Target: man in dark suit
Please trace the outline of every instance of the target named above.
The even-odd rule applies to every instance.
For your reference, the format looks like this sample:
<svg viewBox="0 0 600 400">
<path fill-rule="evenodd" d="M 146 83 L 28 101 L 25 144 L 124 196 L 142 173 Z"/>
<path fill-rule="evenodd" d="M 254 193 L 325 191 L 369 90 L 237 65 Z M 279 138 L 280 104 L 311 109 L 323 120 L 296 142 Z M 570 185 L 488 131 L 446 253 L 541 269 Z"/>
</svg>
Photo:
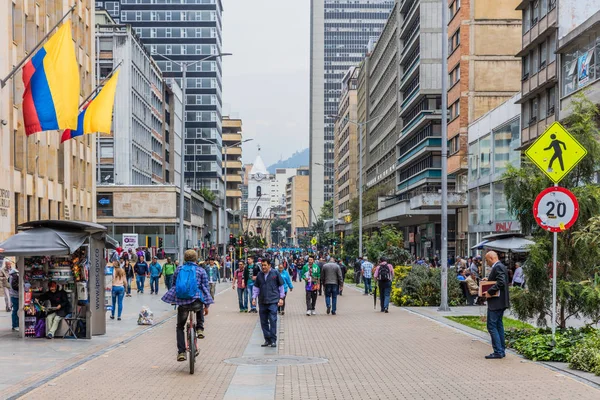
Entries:
<svg viewBox="0 0 600 400">
<path fill-rule="evenodd" d="M 487 329 L 491 336 L 493 350 L 492 354 L 485 356 L 486 359 L 500 359 L 505 357 L 505 336 L 503 322 L 503 315 L 506 309 L 510 307 L 508 281 L 508 272 L 506 267 L 499 260 L 496 252 L 491 251 L 486 254 L 486 263 L 492 268 L 488 278 L 489 281 L 497 282 L 487 290 L 486 295 L 488 308 L 487 317 Z M 498 297 L 494 296 L 499 293 Z"/>
</svg>

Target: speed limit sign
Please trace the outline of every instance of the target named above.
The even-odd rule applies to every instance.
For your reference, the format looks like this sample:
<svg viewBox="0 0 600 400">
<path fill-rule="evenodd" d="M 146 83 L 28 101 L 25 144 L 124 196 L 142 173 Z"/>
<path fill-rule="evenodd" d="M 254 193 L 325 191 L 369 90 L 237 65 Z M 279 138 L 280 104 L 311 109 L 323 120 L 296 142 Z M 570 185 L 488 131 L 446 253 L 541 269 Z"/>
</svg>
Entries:
<svg viewBox="0 0 600 400">
<path fill-rule="evenodd" d="M 570 191 L 562 187 L 550 187 L 541 192 L 536 198 L 533 209 L 535 219 L 539 226 L 548 231 L 553 232 L 560 232 L 570 228 L 576 222 L 579 212 L 579 207 L 578 202 L 574 194 Z"/>
</svg>

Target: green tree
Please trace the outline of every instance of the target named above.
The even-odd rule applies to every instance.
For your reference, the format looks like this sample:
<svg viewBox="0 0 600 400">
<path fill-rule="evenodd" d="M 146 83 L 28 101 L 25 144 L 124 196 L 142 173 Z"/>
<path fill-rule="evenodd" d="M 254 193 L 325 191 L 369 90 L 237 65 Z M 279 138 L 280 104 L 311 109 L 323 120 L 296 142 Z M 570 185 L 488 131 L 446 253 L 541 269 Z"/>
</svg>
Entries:
<svg viewBox="0 0 600 400">
<path fill-rule="evenodd" d="M 329 200 L 324 202 L 323 206 L 321 208 L 319 216 L 319 219 L 324 220 L 332 219 L 333 217 L 333 200 Z"/>
<path fill-rule="evenodd" d="M 410 255 L 404 248 L 403 234 L 392 226 L 382 226 L 380 230 L 373 232 L 371 235 L 364 237 L 363 244 L 366 250 L 366 253 L 370 260 L 375 262 L 381 257 L 386 257 L 393 266 L 405 264 L 409 259 Z"/>
<path fill-rule="evenodd" d="M 387 195 L 393 190 L 392 184 L 387 184 L 373 187 L 364 191 L 363 196 L 363 215 L 369 215 L 377 211 L 378 207 L 378 203 L 379 197 Z M 358 195 L 350 201 L 349 206 L 350 213 L 353 223 L 357 223 L 359 219 L 359 202 Z"/>
<path fill-rule="evenodd" d="M 600 157 L 600 133 L 596 122 L 599 114 L 597 107 L 581 95 L 573 104 L 573 113 L 564 123 L 571 134 L 588 150 L 588 154 L 568 176 L 560 184 L 572 191 L 578 199 L 580 207 L 578 220 L 571 229 L 558 234 L 557 305 L 557 323 L 564 328 L 569 318 L 582 316 L 590 318 L 595 317 L 590 311 L 597 300 L 590 291 L 589 281 L 594 275 L 600 254 L 600 248 L 594 245 L 594 241 L 600 236 L 599 224 L 589 219 L 600 212 L 600 190 L 594 183 L 595 173 Z M 524 157 L 521 168 L 509 167 L 505 175 L 505 194 L 507 198 L 509 211 L 518 219 L 524 232 L 533 235 L 536 243 L 531 248 L 524 268 L 528 289 L 524 290 L 516 288 L 511 292 L 512 296 L 513 310 L 522 321 L 535 317 L 540 325 L 545 325 L 547 318 L 551 311 L 552 234 L 536 226 L 532 213 L 533 202 L 538 193 L 552 184 L 545 174 Z"/>
</svg>

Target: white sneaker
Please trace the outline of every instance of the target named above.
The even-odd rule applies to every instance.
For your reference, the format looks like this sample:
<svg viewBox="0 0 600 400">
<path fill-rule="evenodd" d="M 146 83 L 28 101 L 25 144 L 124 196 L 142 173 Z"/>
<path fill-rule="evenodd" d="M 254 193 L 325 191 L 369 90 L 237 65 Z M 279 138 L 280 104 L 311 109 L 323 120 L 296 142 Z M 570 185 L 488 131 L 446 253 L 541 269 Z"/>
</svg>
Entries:
<svg viewBox="0 0 600 400">
<path fill-rule="evenodd" d="M 314 310 L 312 310 L 311 313 L 312 315 L 316 315 L 316 311 Z"/>
<path fill-rule="evenodd" d="M 309 309 L 306 313 L 306 315 L 310 316 L 311 315 L 311 311 Z"/>
</svg>

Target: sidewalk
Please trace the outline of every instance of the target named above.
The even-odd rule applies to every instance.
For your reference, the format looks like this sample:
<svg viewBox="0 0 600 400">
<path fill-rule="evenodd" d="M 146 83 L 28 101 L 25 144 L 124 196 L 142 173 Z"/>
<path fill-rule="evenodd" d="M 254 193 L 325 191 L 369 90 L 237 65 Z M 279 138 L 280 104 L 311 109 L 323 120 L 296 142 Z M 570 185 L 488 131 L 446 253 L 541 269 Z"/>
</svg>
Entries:
<svg viewBox="0 0 600 400">
<path fill-rule="evenodd" d="M 396 307 L 391 307 L 389 315 L 373 310 L 373 300 L 350 287 L 346 287 L 338 305 L 338 316 L 325 315 L 324 297 L 319 297 L 316 316 L 306 316 L 303 286 L 299 284 L 288 298 L 285 316 L 280 318 L 279 349 L 261 348 L 257 315 L 238 313 L 235 293 L 229 289 L 220 294 L 207 319 L 206 338 L 200 342 L 200 353 L 195 375 L 188 374 L 188 364 L 175 362 L 175 341 L 172 320 L 42 385 L 26 395 L 32 399 L 55 399 L 67 393 L 74 398 L 98 399 L 115 398 L 132 399 L 136 398 L 265 399 L 474 399 L 489 398 L 506 399 L 599 399 L 600 391 L 568 376 L 510 354 L 503 360 L 486 360 L 482 357 L 491 352 L 490 345 L 447 326 Z"/>
<path fill-rule="evenodd" d="M 153 311 L 155 325 L 174 315 L 174 308 L 160 300 L 166 289 L 162 280 L 160 284 L 159 295 L 150 295 L 149 283 L 146 279 L 145 294 L 137 294 L 134 286 L 131 298 L 125 297 L 123 301 L 122 321 L 113 320 L 109 319 L 109 311 L 106 316 L 107 324 L 106 335 L 94 336 L 91 340 L 83 339 L 65 339 L 57 338 L 52 340 L 28 338 L 20 339 L 16 332 L 10 331 L 11 321 L 10 313 L 0 311 L 0 373 L 0 399 L 4 399 L 28 386 L 62 370 L 78 362 L 85 360 L 93 354 L 113 345 L 117 344 L 152 327 L 137 325 L 138 314 L 143 306 L 147 306 Z M 222 290 L 226 286 L 222 286 L 217 290 Z"/>
</svg>

